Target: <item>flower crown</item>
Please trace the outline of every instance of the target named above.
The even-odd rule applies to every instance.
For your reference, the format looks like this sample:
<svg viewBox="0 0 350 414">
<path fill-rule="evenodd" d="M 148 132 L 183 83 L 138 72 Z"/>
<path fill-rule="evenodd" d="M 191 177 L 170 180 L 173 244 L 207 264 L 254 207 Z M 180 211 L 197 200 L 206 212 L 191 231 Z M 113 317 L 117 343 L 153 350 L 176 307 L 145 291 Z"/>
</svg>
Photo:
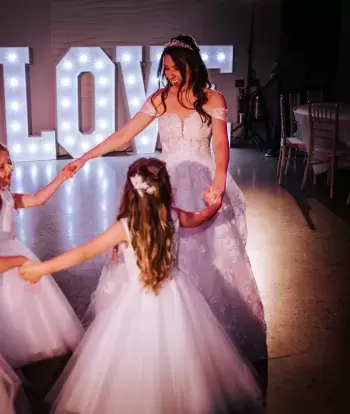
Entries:
<svg viewBox="0 0 350 414">
<path fill-rule="evenodd" d="M 145 191 L 148 194 L 152 194 L 154 193 L 156 189 L 154 186 L 150 186 L 147 182 L 143 180 L 142 176 L 138 174 L 133 175 L 135 176 L 130 177 L 130 180 L 134 188 L 138 193 L 140 197 L 143 197 Z"/>
<path fill-rule="evenodd" d="M 175 39 L 172 39 L 164 45 L 164 48 L 175 47 L 186 48 L 190 50 L 194 50 L 191 46 L 185 43 Z"/>
</svg>

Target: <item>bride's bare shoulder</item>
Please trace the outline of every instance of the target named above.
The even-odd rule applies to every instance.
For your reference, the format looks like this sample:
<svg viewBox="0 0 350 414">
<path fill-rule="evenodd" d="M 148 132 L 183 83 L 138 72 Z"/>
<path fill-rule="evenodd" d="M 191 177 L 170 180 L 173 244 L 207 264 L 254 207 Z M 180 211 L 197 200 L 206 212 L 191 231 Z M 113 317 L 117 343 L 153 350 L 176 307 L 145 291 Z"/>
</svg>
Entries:
<svg viewBox="0 0 350 414">
<path fill-rule="evenodd" d="M 215 90 L 209 89 L 207 89 L 206 92 L 208 96 L 208 100 L 207 105 L 210 109 L 219 108 L 227 108 L 226 100 L 225 99 L 224 95 L 220 92 Z"/>
</svg>

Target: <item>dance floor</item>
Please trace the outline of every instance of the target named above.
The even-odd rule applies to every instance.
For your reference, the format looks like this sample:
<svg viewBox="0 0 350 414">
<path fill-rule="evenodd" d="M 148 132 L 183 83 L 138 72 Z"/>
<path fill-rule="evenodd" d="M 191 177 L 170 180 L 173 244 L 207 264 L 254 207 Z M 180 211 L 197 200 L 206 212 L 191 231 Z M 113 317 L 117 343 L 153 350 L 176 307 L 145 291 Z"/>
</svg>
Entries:
<svg viewBox="0 0 350 414">
<path fill-rule="evenodd" d="M 335 201 L 328 201 L 322 180 L 315 188 L 311 183 L 304 193 L 300 191 L 300 177 L 287 177 L 285 186 L 281 187 L 276 184 L 276 160 L 266 160 L 262 154 L 254 149 L 232 149 L 230 171 L 246 195 L 249 231 L 248 252 L 264 303 L 268 328 L 268 414 L 301 414 L 315 412 L 319 414 L 344 414 L 350 412 L 350 400 L 347 394 L 350 340 L 349 329 L 350 299 L 350 205 L 346 206 L 346 189 L 338 188 Z M 15 219 L 18 237 L 42 259 L 46 259 L 88 240 L 101 232 L 114 222 L 127 168 L 136 156 L 119 155 L 90 161 L 74 178 L 63 185 L 57 194 L 42 207 L 20 211 Z M 75 268 L 56 274 L 55 278 L 77 313 L 82 318 L 106 258 L 101 256 Z M 50 162 L 20 163 L 15 165 L 12 190 L 16 192 L 34 192 L 49 182 L 68 161 L 59 160 Z M 27 368 L 30 376 L 43 391 L 52 380 L 51 371 L 45 363 Z"/>
</svg>

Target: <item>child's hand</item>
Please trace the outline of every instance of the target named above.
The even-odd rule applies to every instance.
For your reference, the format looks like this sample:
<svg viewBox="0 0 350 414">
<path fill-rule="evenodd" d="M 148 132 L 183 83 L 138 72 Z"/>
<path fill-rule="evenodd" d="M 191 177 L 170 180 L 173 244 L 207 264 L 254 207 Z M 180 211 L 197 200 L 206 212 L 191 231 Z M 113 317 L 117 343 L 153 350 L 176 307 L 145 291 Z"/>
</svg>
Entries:
<svg viewBox="0 0 350 414">
<path fill-rule="evenodd" d="M 111 261 L 116 262 L 118 257 L 118 252 L 114 247 L 112 250 L 111 257 Z"/>
<path fill-rule="evenodd" d="M 114 248 L 113 247 L 110 259 L 112 262 L 117 263 L 121 260 L 122 260 L 123 256 L 121 250 L 122 249 Z"/>
<path fill-rule="evenodd" d="M 37 262 L 29 260 L 28 260 L 20 267 L 19 271 L 21 279 L 28 282 L 32 283 L 36 283 L 40 281 L 42 275 L 41 274 L 40 270 L 41 262 Z"/>
</svg>

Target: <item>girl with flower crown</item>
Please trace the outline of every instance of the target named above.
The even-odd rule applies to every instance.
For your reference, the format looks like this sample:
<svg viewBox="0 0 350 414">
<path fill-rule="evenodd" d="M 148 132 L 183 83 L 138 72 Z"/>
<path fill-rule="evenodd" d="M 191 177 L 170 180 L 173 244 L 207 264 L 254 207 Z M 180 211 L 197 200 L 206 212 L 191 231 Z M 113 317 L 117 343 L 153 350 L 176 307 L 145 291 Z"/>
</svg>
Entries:
<svg viewBox="0 0 350 414">
<path fill-rule="evenodd" d="M 229 152 L 227 132 L 227 107 L 223 95 L 211 89 L 207 68 L 201 57 L 200 49 L 191 36 L 181 35 L 170 40 L 165 46 L 159 63 L 158 76 L 163 82 L 165 86 L 161 88 L 148 99 L 137 114 L 123 127 L 77 160 L 72 161 L 66 168 L 72 174 L 76 173 L 88 160 L 112 151 L 128 143 L 154 120 L 158 119 L 162 153 L 161 158 L 166 162 L 174 191 L 175 205 L 183 210 L 196 211 L 204 207 L 205 200 L 218 199 L 222 201 L 223 206 L 218 215 L 212 220 L 195 229 L 184 228 L 180 230 L 179 264 L 199 288 L 231 338 L 237 340 L 245 354 L 253 361 L 265 358 L 266 354 L 265 322 L 262 304 L 259 293 L 245 248 L 247 239 L 246 210 L 245 197 L 228 172 Z M 111 267 L 118 267 L 121 274 L 125 271 L 122 258 L 117 264 L 110 263 L 103 271 L 99 291 L 95 298 L 94 307 L 98 310 L 108 305 L 109 287 L 110 282 L 107 276 Z M 211 140 L 213 140 L 214 160 L 211 151 Z"/>
<path fill-rule="evenodd" d="M 123 253 L 127 275 L 118 291 L 114 292 L 110 305 L 96 317 L 58 382 L 50 394 L 48 399 L 53 399 L 53 413 L 98 414 L 122 413 L 127 414 L 211 414 L 240 413 L 253 414 L 264 412 L 260 399 L 260 392 L 251 369 L 219 324 L 205 300 L 186 274 L 180 269 L 178 252 L 180 228 L 194 228 L 204 224 L 216 214 L 222 204 L 220 200 L 195 213 L 190 213 L 180 209 L 173 209 L 172 189 L 165 163 L 155 158 L 148 159 L 142 158 L 133 163 L 129 168 L 117 222 L 96 238 L 57 257 L 42 263 L 27 263 L 22 266 L 20 272 L 23 279 L 35 283 L 44 275 L 56 272 L 81 263 L 117 245 Z"/>
<path fill-rule="evenodd" d="M 67 178 L 66 173 L 62 170 L 52 182 L 34 194 L 12 193 L 10 189 L 12 180 L 13 166 L 11 158 L 7 148 L 0 144 L 0 288 L 0 353 L 12 367 L 19 368 L 32 363 L 64 355 L 74 349 L 82 337 L 83 329 L 72 308 L 53 278 L 49 276 L 35 286 L 29 286 L 20 279 L 18 267 L 27 257 L 35 260 L 36 256 L 16 237 L 13 215 L 17 209 L 30 208 L 44 204 L 57 191 Z"/>
</svg>

